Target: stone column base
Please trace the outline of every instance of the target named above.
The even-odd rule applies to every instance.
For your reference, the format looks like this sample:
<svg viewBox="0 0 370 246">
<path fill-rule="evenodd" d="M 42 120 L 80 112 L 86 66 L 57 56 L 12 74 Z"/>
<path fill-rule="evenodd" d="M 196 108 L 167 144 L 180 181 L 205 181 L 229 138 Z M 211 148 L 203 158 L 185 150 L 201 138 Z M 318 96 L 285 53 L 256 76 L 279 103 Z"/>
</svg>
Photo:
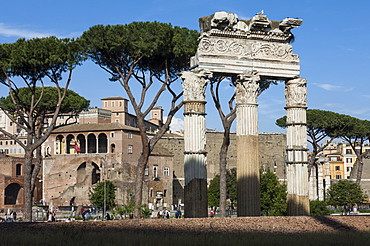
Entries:
<svg viewBox="0 0 370 246">
<path fill-rule="evenodd" d="M 287 194 L 288 214 L 290 216 L 308 216 L 310 215 L 309 198 L 308 196 L 300 196 L 296 194 Z"/>
<path fill-rule="evenodd" d="M 184 217 L 187 218 L 201 218 L 208 217 L 208 206 L 207 185 L 207 181 L 204 179 L 192 179 L 184 188 L 184 202 L 185 206 Z"/>
<path fill-rule="evenodd" d="M 237 208 L 238 206 L 237 213 L 238 217 L 245 216 L 260 216 L 260 178 L 259 169 L 258 144 L 258 136 L 252 135 L 244 135 L 240 136 L 237 136 L 237 153 L 238 157 L 237 162 L 237 195 L 238 199 Z"/>
</svg>

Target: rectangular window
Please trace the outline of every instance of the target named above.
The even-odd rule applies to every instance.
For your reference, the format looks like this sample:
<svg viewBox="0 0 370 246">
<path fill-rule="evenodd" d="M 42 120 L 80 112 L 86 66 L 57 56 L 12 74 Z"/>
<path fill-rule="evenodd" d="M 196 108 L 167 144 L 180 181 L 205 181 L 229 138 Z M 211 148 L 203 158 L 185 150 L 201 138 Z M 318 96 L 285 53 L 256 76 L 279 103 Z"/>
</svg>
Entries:
<svg viewBox="0 0 370 246">
<path fill-rule="evenodd" d="M 153 178 L 157 178 L 158 176 L 158 167 L 159 166 L 155 165 L 153 167 Z"/>
<path fill-rule="evenodd" d="M 116 116 L 119 116 L 119 113 L 116 113 Z"/>
<path fill-rule="evenodd" d="M 341 179 L 341 175 L 336 175 L 336 179 Z"/>
<path fill-rule="evenodd" d="M 346 154 L 352 154 L 352 149 L 346 149 Z"/>
<path fill-rule="evenodd" d="M 147 176 L 149 175 L 149 168 L 147 165 L 145 168 L 144 175 Z"/>
<path fill-rule="evenodd" d="M 346 163 L 352 163 L 352 158 L 346 158 Z"/>
<path fill-rule="evenodd" d="M 133 146 L 132 145 L 128 145 L 128 153 L 131 154 L 133 153 Z"/>
<path fill-rule="evenodd" d="M 163 197 L 166 197 L 167 190 L 164 190 Z"/>
<path fill-rule="evenodd" d="M 60 119 L 64 119 L 64 116 L 60 116 Z"/>
<path fill-rule="evenodd" d="M 351 172 L 352 168 L 353 167 L 347 167 L 347 172 Z"/>
<path fill-rule="evenodd" d="M 132 134 L 133 133 L 129 132 L 127 133 L 128 139 L 132 139 Z"/>
<path fill-rule="evenodd" d="M 338 171 L 340 170 L 340 166 L 335 166 L 335 170 Z"/>
<path fill-rule="evenodd" d="M 169 167 L 164 167 L 164 176 L 169 176 Z"/>
<path fill-rule="evenodd" d="M 333 161 L 337 161 L 338 160 L 336 156 L 333 156 L 329 158 L 331 159 L 329 160 Z"/>
</svg>

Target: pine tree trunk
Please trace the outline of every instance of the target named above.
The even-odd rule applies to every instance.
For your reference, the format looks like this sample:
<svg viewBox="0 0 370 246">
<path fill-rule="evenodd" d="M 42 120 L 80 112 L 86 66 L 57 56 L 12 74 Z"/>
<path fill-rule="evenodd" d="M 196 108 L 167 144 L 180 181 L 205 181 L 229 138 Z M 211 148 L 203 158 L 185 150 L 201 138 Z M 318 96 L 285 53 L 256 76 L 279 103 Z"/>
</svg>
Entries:
<svg viewBox="0 0 370 246">
<path fill-rule="evenodd" d="M 227 189 L 227 183 L 226 181 L 227 177 L 226 173 L 227 159 L 228 148 L 230 143 L 230 128 L 226 128 L 224 132 L 223 142 L 220 151 L 220 217 L 225 217 L 227 216 L 226 209 Z"/>
<path fill-rule="evenodd" d="M 360 185 L 362 177 L 363 167 L 363 163 L 362 158 L 357 158 L 358 167 L 357 170 L 356 184 Z"/>
<path fill-rule="evenodd" d="M 31 188 L 31 184 L 32 172 L 31 174 L 32 168 L 32 163 L 33 155 L 32 151 L 28 150 L 27 149 L 25 154 L 24 169 L 24 200 L 23 217 L 23 221 L 26 222 L 32 222 L 32 201 L 33 193 Z"/>
</svg>

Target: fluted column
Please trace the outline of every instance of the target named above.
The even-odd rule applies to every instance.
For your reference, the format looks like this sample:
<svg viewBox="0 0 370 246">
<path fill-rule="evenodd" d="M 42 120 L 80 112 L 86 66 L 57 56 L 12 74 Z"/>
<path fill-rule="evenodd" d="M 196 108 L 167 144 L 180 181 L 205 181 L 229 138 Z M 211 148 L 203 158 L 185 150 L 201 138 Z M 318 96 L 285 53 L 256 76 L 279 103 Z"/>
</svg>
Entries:
<svg viewBox="0 0 370 246">
<path fill-rule="evenodd" d="M 287 188 L 288 194 L 287 198 L 288 206 L 288 215 L 310 215 L 309 204 L 308 179 L 307 143 L 306 126 L 306 99 L 307 91 L 306 86 L 307 82 L 306 79 L 300 78 L 293 79 L 286 82 L 285 92 L 286 102 L 286 117 L 287 157 Z"/>
<path fill-rule="evenodd" d="M 235 90 L 236 94 L 236 109 L 237 119 L 236 126 L 237 160 L 237 186 L 238 208 L 237 210 L 238 216 L 260 216 L 260 186 L 259 163 L 258 136 L 258 114 L 257 95 L 259 77 L 255 72 L 252 72 L 241 75 L 239 75 L 236 81 L 236 86 Z"/>
<path fill-rule="evenodd" d="M 212 74 L 204 71 L 197 71 L 195 72 L 185 71 L 179 74 L 183 80 L 182 86 L 184 93 L 184 166 L 185 182 L 184 193 L 185 217 L 189 218 L 206 217 L 208 216 L 207 204 L 208 206 L 207 187 L 206 153 L 204 149 L 206 145 L 205 106 L 205 90 L 207 83 L 207 78 Z"/>
</svg>

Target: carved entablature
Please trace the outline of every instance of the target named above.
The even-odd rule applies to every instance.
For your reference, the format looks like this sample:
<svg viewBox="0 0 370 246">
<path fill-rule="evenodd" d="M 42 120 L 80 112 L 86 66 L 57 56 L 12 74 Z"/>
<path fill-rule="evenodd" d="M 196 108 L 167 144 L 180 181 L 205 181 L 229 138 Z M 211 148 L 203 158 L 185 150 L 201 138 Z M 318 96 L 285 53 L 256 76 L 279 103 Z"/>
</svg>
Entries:
<svg viewBox="0 0 370 246">
<path fill-rule="evenodd" d="M 307 84 L 307 80 L 302 78 L 295 78 L 297 79 L 293 79 L 286 82 L 285 92 L 286 104 L 289 107 L 299 106 L 302 107 L 306 107 L 307 101 L 306 97 L 307 95 L 307 90 L 306 86 Z"/>
<path fill-rule="evenodd" d="M 237 78 L 235 85 L 236 100 L 236 104 L 239 105 L 256 104 L 257 102 L 258 91 L 259 85 L 258 83 L 260 79 L 260 76 L 255 72 L 257 71 L 252 71 L 244 74 L 238 75 Z"/>
<path fill-rule="evenodd" d="M 203 70 L 201 71 L 186 71 L 179 73 L 179 74 L 183 81 L 182 85 L 184 93 L 183 92 L 184 101 L 205 101 L 205 90 L 207 83 L 207 79 L 212 76 L 212 73 Z"/>
<path fill-rule="evenodd" d="M 250 59 L 251 58 L 265 58 L 280 59 L 299 62 L 299 58 L 297 54 L 293 54 L 291 45 L 284 43 L 255 42 L 250 42 L 246 43 L 241 40 L 230 39 L 202 38 L 199 43 L 198 50 L 203 54 L 219 55 L 226 54 L 235 55 Z"/>
<path fill-rule="evenodd" d="M 295 78 L 300 76 L 300 65 L 298 55 L 293 54 L 292 47 L 290 43 L 293 39 L 293 35 L 291 29 L 302 24 L 302 20 L 299 19 L 287 18 L 281 21 L 273 21 L 261 12 L 249 20 L 239 20 L 236 14 L 219 11 L 212 15 L 200 18 L 201 36 L 200 36 L 198 49 L 196 54 L 191 60 L 191 66 L 195 70 L 207 70 L 214 73 L 235 74 L 241 74 L 248 70 L 256 70 L 260 76 L 267 78 L 284 80 Z"/>
</svg>

